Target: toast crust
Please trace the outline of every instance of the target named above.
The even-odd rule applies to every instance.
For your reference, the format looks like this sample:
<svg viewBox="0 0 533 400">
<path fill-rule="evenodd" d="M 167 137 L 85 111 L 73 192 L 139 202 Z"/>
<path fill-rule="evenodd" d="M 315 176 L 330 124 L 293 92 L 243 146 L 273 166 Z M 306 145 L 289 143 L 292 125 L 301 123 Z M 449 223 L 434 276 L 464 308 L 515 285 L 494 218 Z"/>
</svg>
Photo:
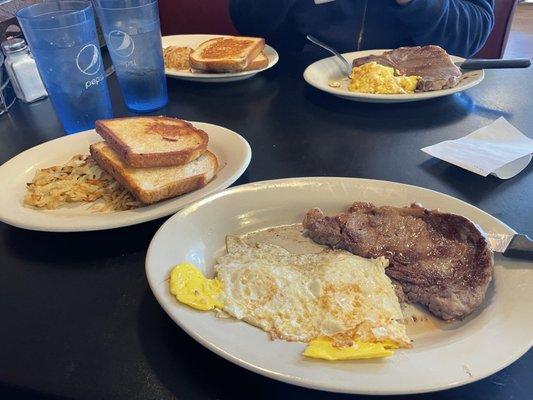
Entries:
<svg viewBox="0 0 533 400">
<path fill-rule="evenodd" d="M 257 57 L 250 62 L 250 64 L 242 71 L 250 71 L 255 70 L 262 69 L 267 67 L 269 63 L 269 60 L 267 56 L 262 52 L 257 56 Z"/>
<path fill-rule="evenodd" d="M 239 72 L 245 70 L 248 66 L 264 49 L 265 43 L 264 38 L 250 37 L 237 37 L 227 36 L 218 38 L 211 39 L 203 43 L 194 51 L 189 55 L 189 61 L 192 68 L 197 70 L 217 72 Z M 246 51 L 244 55 L 240 54 Z"/>
<path fill-rule="evenodd" d="M 206 151 L 208 142 L 208 134 L 202 130 L 195 127 L 188 122 L 180 120 L 184 123 L 189 130 L 199 138 L 199 145 L 191 149 L 165 152 L 139 153 L 134 152 L 128 144 L 115 134 L 106 124 L 106 120 L 96 120 L 95 125 L 96 131 L 128 165 L 135 167 L 147 168 L 148 167 L 162 167 L 183 165 L 194 160 L 200 156 Z M 162 124 L 170 118 L 161 117 L 135 117 L 138 118 L 145 118 L 153 120 Z M 130 117 L 114 118 L 113 120 L 123 120 L 130 119 Z"/>
<path fill-rule="evenodd" d="M 210 172 L 197 175 L 166 184 L 154 190 L 145 190 L 139 184 L 127 171 L 128 166 L 123 163 L 120 159 L 116 162 L 104 155 L 100 147 L 106 142 L 99 142 L 90 145 L 90 151 L 91 155 L 101 168 L 110 174 L 136 198 L 144 204 L 150 204 L 184 194 L 203 187 L 212 180 L 219 168 L 218 159 L 214 154 L 207 150 L 204 155 L 208 157 L 213 167 Z"/>
</svg>

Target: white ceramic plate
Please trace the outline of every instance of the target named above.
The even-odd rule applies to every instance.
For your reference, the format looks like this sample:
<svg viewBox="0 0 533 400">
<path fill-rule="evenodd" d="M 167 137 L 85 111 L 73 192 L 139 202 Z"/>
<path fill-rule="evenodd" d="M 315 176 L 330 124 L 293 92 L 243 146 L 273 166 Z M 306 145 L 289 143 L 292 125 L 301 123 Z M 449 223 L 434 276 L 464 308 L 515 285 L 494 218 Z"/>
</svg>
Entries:
<svg viewBox="0 0 533 400">
<path fill-rule="evenodd" d="M 103 139 L 93 130 L 77 133 L 46 142 L 23 152 L 11 159 L 0 167 L 0 185 L 4 194 L 0 197 L 0 220 L 8 224 L 31 230 L 65 232 L 103 230 L 137 224 L 170 215 L 187 205 L 208 195 L 226 188 L 238 179 L 246 169 L 251 159 L 251 148 L 245 139 L 231 130 L 212 124 L 197 122 L 191 122 L 197 127 L 207 132 L 209 136 L 208 148 L 218 157 L 221 169 L 212 181 L 202 188 L 184 195 L 148 206 L 126 211 L 102 213 L 90 211 L 87 205 L 80 205 L 53 210 L 39 210 L 22 206 L 26 183 L 31 182 L 37 169 L 65 163 L 75 154 L 88 154 L 90 144 Z"/>
<path fill-rule="evenodd" d="M 272 67 L 278 62 L 279 58 L 278 54 L 272 47 L 265 45 L 264 52 L 269 61 L 268 66 L 264 68 L 256 70 L 233 73 L 209 73 L 199 72 L 181 71 L 165 68 L 165 74 L 170 77 L 191 81 L 215 83 L 220 83 L 236 81 L 246 79 Z M 162 37 L 162 42 L 163 48 L 170 46 L 190 47 L 194 49 L 204 42 L 214 38 L 224 36 L 224 35 L 191 34 L 189 35 L 175 35 Z"/>
<path fill-rule="evenodd" d="M 317 178 L 298 178 L 261 182 L 235 187 L 206 198 L 182 210 L 166 222 L 154 236 L 147 253 L 146 272 L 150 286 L 158 301 L 171 318 L 194 339 L 217 354 L 245 368 L 271 378 L 301 386 L 330 391 L 363 394 L 400 394 L 426 392 L 454 387 L 478 380 L 496 372 L 517 359 L 531 347 L 533 334 L 531 307 L 533 303 L 533 270 L 530 263 L 498 257 L 495 264 L 494 279 L 481 310 L 462 322 L 448 324 L 432 319 L 419 325 L 410 326 L 408 331 L 415 344 L 412 349 L 397 351 L 393 357 L 377 360 L 331 362 L 306 359 L 301 355 L 305 344 L 270 340 L 263 331 L 233 319 L 219 319 L 209 312 L 201 312 L 180 304 L 169 293 L 167 279 L 172 266 L 184 261 L 192 262 L 212 277 L 215 257 L 223 254 L 225 234 L 240 234 L 272 226 L 300 222 L 308 208 L 319 206 L 329 215 L 343 210 L 355 200 L 401 206 L 417 201 L 428 207 L 464 215 L 477 223 L 487 232 L 512 233 L 511 229 L 490 215 L 464 202 L 438 192 L 403 184 L 362 179 L 321 177 Z"/>
<path fill-rule="evenodd" d="M 474 70 L 464 73 L 458 85 L 453 88 L 434 91 L 409 94 L 372 94 L 352 92 L 348 91 L 348 82 L 342 72 L 340 63 L 337 58 L 332 56 L 318 61 L 307 67 L 304 72 L 304 78 L 306 82 L 318 89 L 323 91 L 348 100 L 363 102 L 388 103 L 410 102 L 435 98 L 463 91 L 480 83 L 484 77 L 484 70 Z M 377 55 L 389 50 L 369 50 L 342 54 L 347 60 L 351 64 L 354 59 L 374 54 Z M 341 82 L 341 87 L 335 89 L 328 84 L 333 81 L 337 81 Z M 464 61 L 464 59 L 456 56 L 450 56 L 454 62 Z"/>
</svg>

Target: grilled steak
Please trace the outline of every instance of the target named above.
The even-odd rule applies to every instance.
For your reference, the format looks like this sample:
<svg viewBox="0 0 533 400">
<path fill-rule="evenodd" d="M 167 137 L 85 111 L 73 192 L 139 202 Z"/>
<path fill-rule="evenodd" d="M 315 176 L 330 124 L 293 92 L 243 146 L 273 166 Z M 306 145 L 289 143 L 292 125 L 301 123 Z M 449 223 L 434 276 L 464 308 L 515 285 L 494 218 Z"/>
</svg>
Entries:
<svg viewBox="0 0 533 400">
<path fill-rule="evenodd" d="M 384 255 L 389 261 L 389 266 L 386 270 L 387 276 L 400 285 L 409 300 L 427 306 L 430 312 L 444 320 L 461 319 L 477 308 L 482 302 L 492 275 L 493 257 L 485 239 L 472 222 L 462 216 L 428 210 L 414 204 L 409 207 L 377 207 L 370 203 L 355 202 L 347 212 L 331 217 L 325 216 L 320 209 L 312 209 L 307 212 L 303 223 L 311 239 L 318 243 L 346 250 L 360 256 L 374 258 Z"/>
<path fill-rule="evenodd" d="M 409 76 L 416 75 L 422 78 L 418 83 L 417 90 L 423 92 L 444 89 L 453 87 L 457 85 L 461 76 L 461 71 L 452 61 L 450 57 L 445 50 L 438 46 L 432 45 L 427 46 L 403 47 L 383 53 L 382 55 L 371 55 L 353 60 L 353 66 L 356 67 L 374 61 L 379 64 L 395 68 L 400 74 Z"/>
</svg>

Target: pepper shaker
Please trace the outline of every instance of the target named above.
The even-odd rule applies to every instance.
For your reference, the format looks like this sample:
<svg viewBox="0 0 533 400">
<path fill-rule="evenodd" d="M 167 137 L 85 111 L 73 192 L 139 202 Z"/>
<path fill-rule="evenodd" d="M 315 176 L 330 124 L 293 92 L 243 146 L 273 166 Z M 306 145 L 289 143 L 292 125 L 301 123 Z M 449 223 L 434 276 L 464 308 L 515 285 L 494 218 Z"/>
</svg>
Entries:
<svg viewBox="0 0 533 400">
<path fill-rule="evenodd" d="M 35 61 L 31 55 L 28 47 L 24 39 L 20 38 L 14 38 L 3 41 L 1 45 L 6 57 L 5 62 L 6 70 L 11 80 L 16 96 L 22 101 L 28 103 L 47 97 L 47 93 L 37 69 Z"/>
</svg>

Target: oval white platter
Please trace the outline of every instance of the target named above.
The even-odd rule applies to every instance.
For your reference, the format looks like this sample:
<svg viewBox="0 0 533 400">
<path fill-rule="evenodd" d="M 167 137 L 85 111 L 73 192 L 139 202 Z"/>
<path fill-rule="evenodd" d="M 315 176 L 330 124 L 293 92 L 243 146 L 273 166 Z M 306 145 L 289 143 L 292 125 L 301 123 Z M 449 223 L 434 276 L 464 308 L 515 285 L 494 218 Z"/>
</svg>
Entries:
<svg viewBox="0 0 533 400">
<path fill-rule="evenodd" d="M 418 201 L 431 210 L 436 208 L 466 216 L 488 233 L 513 233 L 512 229 L 480 209 L 452 197 L 423 188 L 390 182 L 350 178 L 299 178 L 259 182 L 232 188 L 206 198 L 182 210 L 164 223 L 152 240 L 146 257 L 146 274 L 153 293 L 164 310 L 183 330 L 208 349 L 238 365 L 271 378 L 301 386 L 329 391 L 362 394 L 403 394 L 427 392 L 450 388 L 476 381 L 496 372 L 513 362 L 531 348 L 533 336 L 533 320 L 530 307 L 533 302 L 533 269 L 531 263 L 496 256 L 494 277 L 482 307 L 462 322 L 446 323 L 431 317 L 426 321 L 408 327 L 408 333 L 414 341 L 412 349 L 400 350 L 391 358 L 376 360 L 331 362 L 307 359 L 301 355 L 306 344 L 269 340 L 266 333 L 243 322 L 215 317 L 214 313 L 198 311 L 178 303 L 168 290 L 168 275 L 175 264 L 186 261 L 194 263 L 208 276 L 212 276 L 215 259 L 223 253 L 225 236 L 229 234 L 241 234 L 269 227 L 301 222 L 307 209 L 318 206 L 330 215 L 344 210 L 354 201 L 366 201 L 381 205 L 405 206 Z"/>
<path fill-rule="evenodd" d="M 213 180 L 201 189 L 168 200 L 131 210 L 105 213 L 91 211 L 87 205 L 80 205 L 52 210 L 41 210 L 22 206 L 27 182 L 31 182 L 37 169 L 63 164 L 76 154 L 89 154 L 89 144 L 103 140 L 94 130 L 87 131 L 61 137 L 41 144 L 23 152 L 0 166 L 0 184 L 4 193 L 0 198 L 0 220 L 11 225 L 32 230 L 66 232 L 102 230 L 132 225 L 160 218 L 174 213 L 185 206 L 212 193 L 225 189 L 238 179 L 246 169 L 251 159 L 251 149 L 246 140 L 237 133 L 225 128 L 208 123 L 192 122 L 193 125 L 207 132 L 209 136 L 208 148 L 218 157 L 221 168 Z"/>
<path fill-rule="evenodd" d="M 340 62 L 336 57 L 332 56 L 315 62 L 306 68 L 303 75 L 307 83 L 320 90 L 351 101 L 382 103 L 391 103 L 410 102 L 430 99 L 449 95 L 463 91 L 472 87 L 480 83 L 484 77 L 484 70 L 474 70 L 465 72 L 457 86 L 447 89 L 425 92 L 418 92 L 410 94 L 375 94 L 352 92 L 348 91 L 348 81 L 342 71 Z M 364 57 L 370 55 L 379 55 L 388 50 L 368 50 L 364 51 L 345 53 L 343 55 L 351 65 L 354 59 Z M 340 82 L 342 86 L 335 88 L 328 85 L 333 81 Z M 453 62 L 465 61 L 462 57 L 450 56 Z"/>
<path fill-rule="evenodd" d="M 268 65 L 262 69 L 247 71 L 232 73 L 209 73 L 194 71 L 196 72 L 175 70 L 176 69 L 165 68 L 165 74 L 170 77 L 191 81 L 214 83 L 222 83 L 236 81 L 250 78 L 263 71 L 273 67 L 279 61 L 279 56 L 275 49 L 265 44 L 264 52 L 269 61 Z M 182 35 L 162 36 L 162 42 L 163 48 L 170 46 L 189 47 L 194 49 L 204 42 L 211 39 L 223 36 L 225 35 L 194 34 Z"/>
</svg>

